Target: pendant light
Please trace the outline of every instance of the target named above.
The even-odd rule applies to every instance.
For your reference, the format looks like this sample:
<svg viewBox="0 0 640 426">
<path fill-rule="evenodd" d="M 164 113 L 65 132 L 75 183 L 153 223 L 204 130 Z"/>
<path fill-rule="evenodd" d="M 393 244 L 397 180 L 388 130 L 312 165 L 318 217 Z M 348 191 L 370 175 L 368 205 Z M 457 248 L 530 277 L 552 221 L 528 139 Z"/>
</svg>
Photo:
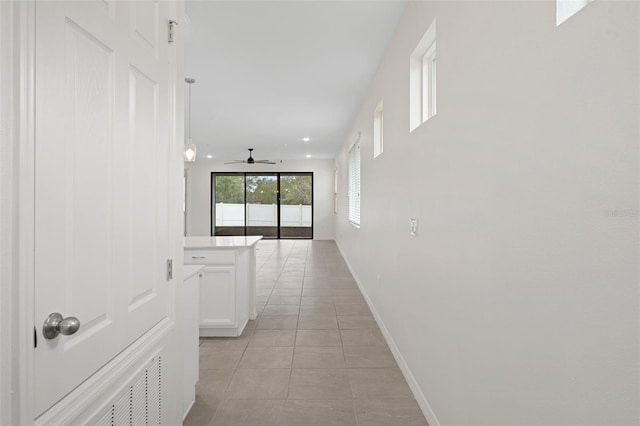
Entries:
<svg viewBox="0 0 640 426">
<path fill-rule="evenodd" d="M 189 84 L 189 100 L 188 123 L 188 138 L 184 146 L 184 162 L 196 162 L 196 146 L 193 142 L 191 138 L 191 86 L 196 80 L 192 78 L 185 78 L 185 82 Z"/>
</svg>

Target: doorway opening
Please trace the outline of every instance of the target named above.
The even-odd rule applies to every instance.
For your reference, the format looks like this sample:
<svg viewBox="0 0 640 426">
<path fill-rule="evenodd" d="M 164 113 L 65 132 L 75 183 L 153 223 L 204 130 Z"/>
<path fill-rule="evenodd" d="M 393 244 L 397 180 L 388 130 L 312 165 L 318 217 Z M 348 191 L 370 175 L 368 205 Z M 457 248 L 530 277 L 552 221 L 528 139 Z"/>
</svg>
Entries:
<svg viewBox="0 0 640 426">
<path fill-rule="evenodd" d="M 238 236 L 261 235 L 266 239 L 313 239 L 313 172 L 263 173 L 223 173 L 211 172 L 211 236 Z"/>
</svg>

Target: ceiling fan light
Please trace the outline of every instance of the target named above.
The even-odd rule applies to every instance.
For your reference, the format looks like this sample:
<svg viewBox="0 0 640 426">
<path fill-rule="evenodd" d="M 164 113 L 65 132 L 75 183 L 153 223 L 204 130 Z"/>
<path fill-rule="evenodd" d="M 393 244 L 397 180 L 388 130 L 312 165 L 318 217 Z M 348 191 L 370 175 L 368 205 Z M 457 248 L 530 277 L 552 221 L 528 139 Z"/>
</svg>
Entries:
<svg viewBox="0 0 640 426">
<path fill-rule="evenodd" d="M 196 156 L 197 152 L 196 150 L 196 146 L 193 142 L 190 138 L 184 146 L 184 161 L 187 162 L 195 162 L 196 160 Z"/>
</svg>

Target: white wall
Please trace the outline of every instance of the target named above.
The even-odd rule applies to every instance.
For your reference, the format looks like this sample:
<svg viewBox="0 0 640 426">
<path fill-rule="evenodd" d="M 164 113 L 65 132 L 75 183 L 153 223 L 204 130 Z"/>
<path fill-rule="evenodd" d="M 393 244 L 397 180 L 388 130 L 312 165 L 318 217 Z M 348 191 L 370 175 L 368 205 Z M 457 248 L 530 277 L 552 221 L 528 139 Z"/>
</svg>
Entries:
<svg viewBox="0 0 640 426">
<path fill-rule="evenodd" d="M 423 408 L 432 407 L 431 424 L 476 425 L 638 424 L 639 415 L 638 155 L 639 151 L 639 3 L 596 1 L 556 28 L 554 1 L 473 1 L 410 2 L 336 162 L 339 175 L 339 209 L 336 225 L 336 240 L 407 366 Z M 438 95 L 437 115 L 409 134 L 408 63 L 411 52 L 435 17 L 437 21 Z M 347 148 L 360 130 L 362 134 L 362 213 L 360 230 L 347 223 Z M 376 104 L 384 98 L 384 153 L 373 160 L 372 117 Z M 409 236 L 409 218 L 418 218 L 418 236 Z"/>
<path fill-rule="evenodd" d="M 333 206 L 334 176 L 334 160 L 305 160 L 291 161 L 285 160 L 281 163 L 270 165 L 225 164 L 221 162 L 200 157 L 195 163 L 185 163 L 188 172 L 187 221 L 188 236 L 199 236 L 210 235 L 211 172 L 313 172 L 314 196 L 313 203 L 314 239 L 335 239 L 335 218 Z"/>
</svg>

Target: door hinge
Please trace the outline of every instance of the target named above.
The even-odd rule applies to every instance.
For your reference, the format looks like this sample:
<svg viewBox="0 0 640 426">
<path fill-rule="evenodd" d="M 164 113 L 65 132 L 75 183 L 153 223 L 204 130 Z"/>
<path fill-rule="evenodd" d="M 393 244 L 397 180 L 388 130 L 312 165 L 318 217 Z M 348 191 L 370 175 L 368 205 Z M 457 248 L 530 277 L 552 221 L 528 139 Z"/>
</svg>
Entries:
<svg viewBox="0 0 640 426">
<path fill-rule="evenodd" d="M 174 26 L 179 24 L 175 21 L 171 20 L 169 20 L 168 33 L 168 42 L 171 43 L 174 41 Z"/>
<path fill-rule="evenodd" d="M 169 281 L 173 279 L 173 270 L 172 259 L 168 259 L 167 262 L 167 280 Z"/>
</svg>

